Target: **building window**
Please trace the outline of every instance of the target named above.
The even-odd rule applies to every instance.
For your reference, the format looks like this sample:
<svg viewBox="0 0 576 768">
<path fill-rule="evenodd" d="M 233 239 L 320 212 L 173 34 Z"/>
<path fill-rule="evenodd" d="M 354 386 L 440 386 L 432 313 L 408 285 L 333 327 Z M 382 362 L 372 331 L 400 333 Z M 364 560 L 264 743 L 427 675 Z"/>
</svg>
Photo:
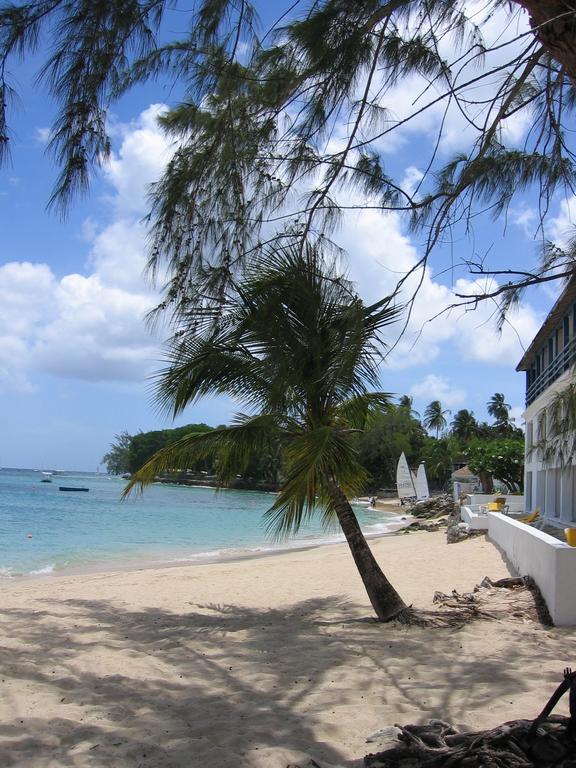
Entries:
<svg viewBox="0 0 576 768">
<path fill-rule="evenodd" d="M 532 472 L 526 472 L 525 487 L 525 507 L 524 507 L 526 511 L 532 511 Z"/>
<path fill-rule="evenodd" d="M 538 431 L 537 440 L 540 447 L 538 449 L 538 458 L 541 462 L 544 458 L 544 444 L 546 440 L 547 433 L 546 418 L 546 411 L 541 411 L 538 417 Z"/>
<path fill-rule="evenodd" d="M 563 321 L 563 343 L 564 347 L 568 346 L 569 340 L 570 340 L 569 325 L 569 318 L 570 317 L 566 316 Z"/>
<path fill-rule="evenodd" d="M 533 445 L 533 422 L 531 421 L 526 423 L 526 447 L 528 451 Z"/>
<path fill-rule="evenodd" d="M 551 337 L 548 342 L 548 364 L 549 366 L 552 362 L 554 358 L 554 339 L 555 338 Z"/>
</svg>

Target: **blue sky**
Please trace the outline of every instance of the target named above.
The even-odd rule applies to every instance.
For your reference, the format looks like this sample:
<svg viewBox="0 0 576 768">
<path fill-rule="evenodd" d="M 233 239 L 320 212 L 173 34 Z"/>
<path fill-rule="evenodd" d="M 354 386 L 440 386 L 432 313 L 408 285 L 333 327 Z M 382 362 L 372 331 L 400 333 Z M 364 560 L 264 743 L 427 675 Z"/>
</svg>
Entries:
<svg viewBox="0 0 576 768">
<path fill-rule="evenodd" d="M 65 221 L 45 209 L 57 171 L 45 151 L 54 107 L 32 83 L 38 61 L 12 64 L 21 101 L 11 111 L 12 159 L 0 175 L 0 466 L 95 470 L 115 434 L 168 427 L 172 422 L 156 412 L 149 390 L 148 377 L 159 366 L 161 333 L 153 337 L 142 319 L 160 295 L 142 276 L 146 257 L 142 217 L 146 210 L 145 185 L 159 176 L 170 150 L 154 119 L 172 95 L 158 84 L 141 87 L 110 111 L 114 151 L 110 164 L 94 179 L 89 197 L 75 200 Z M 407 331 L 382 370 L 382 389 L 401 395 L 410 393 L 419 412 L 434 398 L 453 412 L 466 406 L 479 418 L 486 418 L 486 402 L 495 391 L 503 392 L 518 419 L 522 410 L 525 378 L 514 368 L 554 300 L 554 288 L 534 288 L 499 336 L 492 321 L 494 306 L 485 305 L 475 312 L 453 311 L 427 322 L 453 301 L 453 287 L 466 291 L 470 280 L 462 270 L 447 268 L 459 259 L 488 251 L 491 264 L 526 264 L 536 258 L 534 202 L 529 197 L 515 201 L 506 221 L 477 220 L 472 239 L 456 231 L 454 241 L 437 252 L 426 275 Z M 389 293 L 399 274 L 414 264 L 423 246 L 398 215 L 363 211 L 348 215 L 336 237 L 350 252 L 349 272 L 367 301 Z M 438 115 L 431 113 L 378 148 L 396 175 L 417 179 L 438 124 Z M 203 421 L 214 425 L 227 422 L 236 410 L 228 400 L 208 400 L 191 407 L 178 424 Z M 470 138 L 456 113 L 447 120 L 447 134 L 439 150 L 446 157 L 466 145 Z M 556 199 L 549 214 L 548 235 L 562 239 L 568 227 L 573 201 Z M 421 87 L 421 83 L 404 83 L 393 101 L 399 114 Z M 511 140 L 520 142 L 528 126 L 520 120 L 509 126 Z M 502 20 L 491 20 L 495 30 Z"/>
</svg>

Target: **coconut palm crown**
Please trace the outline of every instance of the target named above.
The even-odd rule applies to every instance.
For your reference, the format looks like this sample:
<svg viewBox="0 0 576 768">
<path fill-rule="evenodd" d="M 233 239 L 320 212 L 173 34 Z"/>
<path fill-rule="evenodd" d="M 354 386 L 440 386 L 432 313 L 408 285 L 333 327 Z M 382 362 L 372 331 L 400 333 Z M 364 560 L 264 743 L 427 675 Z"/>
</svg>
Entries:
<svg viewBox="0 0 576 768">
<path fill-rule="evenodd" d="M 167 367 L 156 376 L 157 403 L 175 416 L 203 396 L 225 394 L 237 401 L 246 413 L 238 416 L 231 426 L 207 433 L 190 435 L 158 453 L 131 478 L 124 493 L 150 483 L 157 474 L 185 467 L 201 457 L 215 456 L 219 481 L 225 485 L 244 471 L 252 457 L 280 446 L 283 462 L 283 482 L 277 498 L 266 514 L 268 529 L 278 537 L 296 532 L 305 520 L 318 513 L 326 525 L 337 519 L 346 537 L 373 606 L 380 620 L 388 620 L 406 607 L 384 575 L 368 547 L 347 497 L 359 495 L 367 478 L 351 439 L 373 416 L 388 406 L 390 395 L 376 390 L 383 347 L 381 330 L 396 320 L 400 310 L 387 299 L 366 306 L 348 283 L 313 246 L 287 247 L 261 254 L 220 314 L 195 312 L 168 343 Z"/>
<path fill-rule="evenodd" d="M 433 400 L 426 408 L 424 414 L 424 426 L 428 429 L 436 429 L 436 437 L 438 440 L 439 431 L 447 426 L 447 422 L 446 415 L 451 413 L 449 410 L 442 410 L 442 406 L 439 400 Z"/>
</svg>

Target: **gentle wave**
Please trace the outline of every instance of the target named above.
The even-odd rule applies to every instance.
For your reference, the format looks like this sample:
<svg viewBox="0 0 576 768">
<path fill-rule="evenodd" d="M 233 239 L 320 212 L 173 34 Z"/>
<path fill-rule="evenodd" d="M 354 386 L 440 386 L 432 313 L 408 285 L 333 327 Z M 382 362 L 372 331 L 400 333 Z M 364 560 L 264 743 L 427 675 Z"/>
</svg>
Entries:
<svg viewBox="0 0 576 768">
<path fill-rule="evenodd" d="M 34 570 L 29 571 L 29 575 L 33 576 L 40 575 L 48 575 L 54 573 L 56 567 L 54 563 L 51 563 L 41 568 Z"/>
<path fill-rule="evenodd" d="M 288 550 L 341 542 L 345 539 L 337 527 L 326 531 L 316 519 L 306 521 L 298 535 L 278 542 L 266 537 L 263 516 L 271 504 L 271 493 L 265 493 L 159 484 L 149 488 L 144 495 L 121 503 L 119 497 L 125 483 L 121 479 L 90 475 L 70 477 L 90 490 L 88 494 L 60 494 L 56 484 L 41 484 L 34 472 L 12 472 L 0 471 L 0 578 L 49 576 L 55 574 L 141 568 L 255 557 Z M 407 523 L 398 514 L 363 507 L 355 507 L 361 526 L 368 537 L 386 535 Z"/>
</svg>

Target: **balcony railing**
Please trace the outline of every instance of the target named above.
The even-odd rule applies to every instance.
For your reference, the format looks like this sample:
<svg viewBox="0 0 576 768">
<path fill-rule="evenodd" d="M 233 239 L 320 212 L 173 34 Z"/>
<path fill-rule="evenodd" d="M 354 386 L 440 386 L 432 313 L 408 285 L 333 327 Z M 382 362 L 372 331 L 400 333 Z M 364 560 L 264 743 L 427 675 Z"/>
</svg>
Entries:
<svg viewBox="0 0 576 768">
<path fill-rule="evenodd" d="M 529 405 L 570 367 L 576 362 L 576 336 L 573 336 L 567 345 L 565 345 L 556 357 L 527 388 L 526 395 L 526 405 Z"/>
</svg>

